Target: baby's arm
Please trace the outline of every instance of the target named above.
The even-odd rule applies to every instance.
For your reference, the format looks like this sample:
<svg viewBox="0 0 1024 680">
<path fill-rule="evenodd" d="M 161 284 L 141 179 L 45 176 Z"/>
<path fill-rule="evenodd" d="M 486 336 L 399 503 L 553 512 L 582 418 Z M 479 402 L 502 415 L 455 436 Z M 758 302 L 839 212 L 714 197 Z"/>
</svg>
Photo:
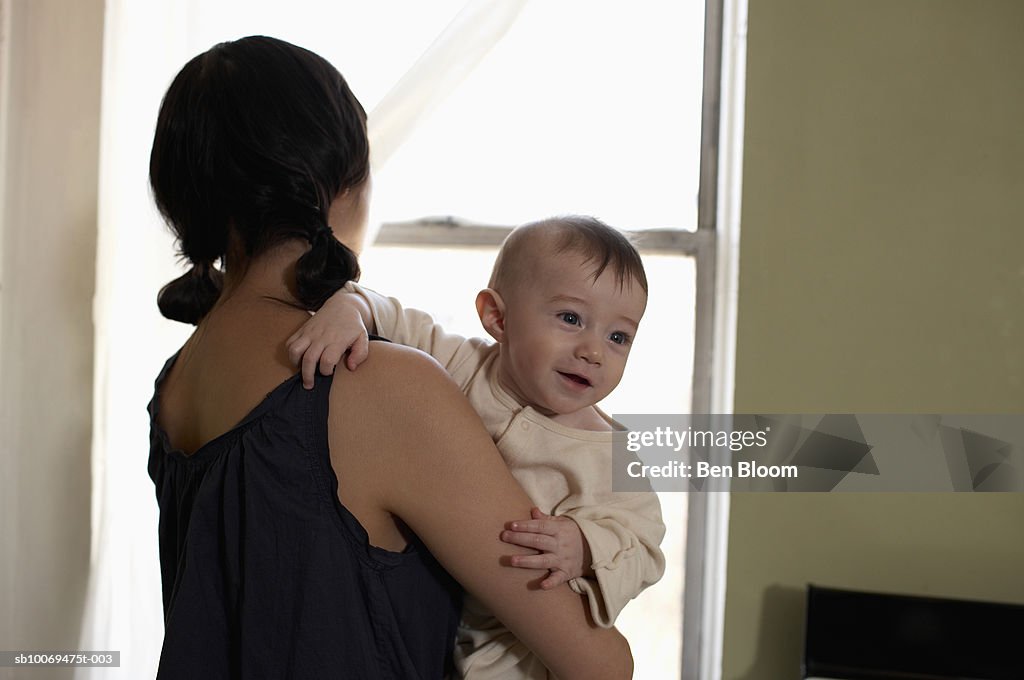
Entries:
<svg viewBox="0 0 1024 680">
<path fill-rule="evenodd" d="M 367 356 L 367 332 L 373 332 L 394 342 L 420 349 L 438 360 L 461 387 L 470 377 L 478 362 L 468 360 L 480 357 L 490 344 L 486 340 L 475 338 L 467 339 L 461 336 L 447 333 L 427 313 L 414 309 L 404 308 L 396 299 L 383 296 L 369 289 L 350 282 L 325 302 L 321 310 L 287 341 L 289 356 L 296 365 L 301 360 L 304 386 L 311 387 L 317 366 L 324 375 L 330 375 L 348 350 L 347 367 L 353 371 Z"/>
<path fill-rule="evenodd" d="M 616 492 L 608 502 L 569 509 L 563 514 L 573 519 L 580 528 L 591 552 L 593 577 L 575 578 L 569 582 L 574 591 L 587 595 L 592 616 L 597 624 L 603 627 L 611 627 L 624 606 L 644 589 L 660 580 L 665 568 L 665 557 L 659 546 L 666 532 L 657 495 L 652 492 Z"/>
<path fill-rule="evenodd" d="M 573 507 L 572 497 L 559 506 L 570 507 L 561 516 L 548 517 L 534 507 L 530 520 L 512 522 L 501 537 L 503 541 L 541 551 L 538 555 L 511 557 L 511 566 L 550 569 L 549 575 L 541 584 L 546 590 L 567 581 L 575 592 L 587 595 L 593 620 L 600 626 L 611 627 L 624 606 L 644 589 L 661 579 L 666 561 L 660 547 L 665 531 L 657 496 L 651 492 L 629 493 L 614 493 L 604 503 Z"/>
</svg>

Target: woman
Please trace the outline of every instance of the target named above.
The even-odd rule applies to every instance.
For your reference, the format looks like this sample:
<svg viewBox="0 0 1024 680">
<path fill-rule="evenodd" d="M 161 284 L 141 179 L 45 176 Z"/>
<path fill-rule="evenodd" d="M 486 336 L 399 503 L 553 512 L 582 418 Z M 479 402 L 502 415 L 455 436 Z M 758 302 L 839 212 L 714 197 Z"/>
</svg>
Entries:
<svg viewBox="0 0 1024 680">
<path fill-rule="evenodd" d="M 359 244 L 365 224 L 369 177 L 364 112 L 335 68 L 311 52 L 274 39 L 255 37 L 218 45 L 189 62 L 173 82 L 160 109 L 149 174 L 157 203 L 193 269 L 161 290 L 159 305 L 166 317 L 197 324 L 196 331 L 159 376 L 153 401 L 150 467 L 161 508 L 160 540 L 166 626 L 159 677 L 374 678 L 441 677 L 447 668 L 459 603 L 458 590 L 433 559 L 492 610 L 560 678 L 629 677 L 631 665 L 628 646 L 616 631 L 596 629 L 589 621 L 582 600 L 566 587 L 544 592 L 535 586 L 542 574 L 502 566 L 500 557 L 515 550 L 497 539 L 505 521 L 528 514 L 531 503 L 511 477 L 475 414 L 437 363 L 412 350 L 376 341 L 360 371 L 323 378 L 307 393 L 286 354 L 283 342 L 339 287 L 359 274 L 354 254 L 337 240 Z"/>
</svg>

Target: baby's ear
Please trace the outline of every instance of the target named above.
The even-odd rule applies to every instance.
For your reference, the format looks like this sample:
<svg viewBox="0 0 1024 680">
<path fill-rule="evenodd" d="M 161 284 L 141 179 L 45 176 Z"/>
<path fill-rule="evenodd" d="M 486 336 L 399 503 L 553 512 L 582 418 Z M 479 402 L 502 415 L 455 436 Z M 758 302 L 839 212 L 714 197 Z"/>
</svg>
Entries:
<svg viewBox="0 0 1024 680">
<path fill-rule="evenodd" d="M 476 298 L 476 308 L 481 322 L 485 330 L 496 342 L 501 343 L 504 337 L 505 331 L 504 325 L 505 321 L 505 304 L 499 293 L 492 289 L 488 288 L 479 292 Z"/>
</svg>

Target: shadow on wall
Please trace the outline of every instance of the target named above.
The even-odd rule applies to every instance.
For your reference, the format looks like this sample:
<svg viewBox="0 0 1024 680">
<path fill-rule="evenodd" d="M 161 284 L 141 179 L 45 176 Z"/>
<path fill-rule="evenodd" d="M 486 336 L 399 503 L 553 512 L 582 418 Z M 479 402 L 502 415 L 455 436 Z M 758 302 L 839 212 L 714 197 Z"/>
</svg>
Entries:
<svg viewBox="0 0 1024 680">
<path fill-rule="evenodd" d="M 789 678 L 796 680 L 801 677 L 801 661 L 803 645 L 806 605 L 806 589 L 773 585 L 767 588 L 764 595 L 758 639 L 753 663 L 744 674 L 727 680 L 765 680 L 759 669 L 781 669 L 785 671 L 778 680 Z M 783 636 L 778 633 L 780 629 L 789 632 Z"/>
</svg>

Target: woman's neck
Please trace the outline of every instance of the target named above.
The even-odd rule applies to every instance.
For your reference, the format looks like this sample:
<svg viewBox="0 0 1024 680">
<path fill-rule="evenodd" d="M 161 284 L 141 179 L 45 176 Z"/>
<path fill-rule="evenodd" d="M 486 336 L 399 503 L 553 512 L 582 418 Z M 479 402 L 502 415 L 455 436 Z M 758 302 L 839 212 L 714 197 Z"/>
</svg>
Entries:
<svg viewBox="0 0 1024 680">
<path fill-rule="evenodd" d="M 228 257 L 225 266 L 224 288 L 217 304 L 222 304 L 234 299 L 265 298 L 304 309 L 298 298 L 295 280 L 295 269 L 298 259 L 309 250 L 309 243 L 297 240 L 290 240 L 252 258 Z"/>
</svg>

